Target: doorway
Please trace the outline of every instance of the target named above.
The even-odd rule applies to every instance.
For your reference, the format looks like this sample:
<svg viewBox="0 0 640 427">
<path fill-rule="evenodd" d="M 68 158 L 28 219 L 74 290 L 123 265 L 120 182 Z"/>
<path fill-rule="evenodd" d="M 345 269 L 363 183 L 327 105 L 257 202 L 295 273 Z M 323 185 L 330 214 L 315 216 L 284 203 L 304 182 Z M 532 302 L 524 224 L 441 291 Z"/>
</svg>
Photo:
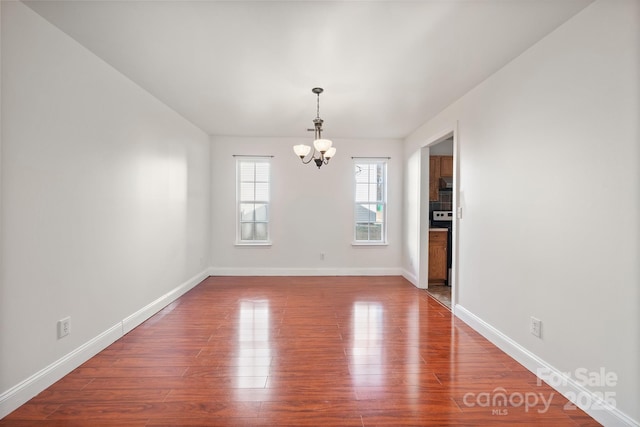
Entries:
<svg viewBox="0 0 640 427">
<path fill-rule="evenodd" d="M 456 236 L 457 188 L 457 162 L 455 136 L 453 131 L 436 139 L 423 148 L 422 161 L 430 166 L 423 168 L 424 176 L 422 180 L 423 185 L 428 186 L 429 191 L 421 191 L 421 210 L 422 234 L 421 239 L 427 243 L 423 246 L 421 268 L 428 273 L 423 276 L 426 281 L 425 290 L 435 299 L 452 311 L 455 305 L 456 268 L 455 249 Z"/>
</svg>

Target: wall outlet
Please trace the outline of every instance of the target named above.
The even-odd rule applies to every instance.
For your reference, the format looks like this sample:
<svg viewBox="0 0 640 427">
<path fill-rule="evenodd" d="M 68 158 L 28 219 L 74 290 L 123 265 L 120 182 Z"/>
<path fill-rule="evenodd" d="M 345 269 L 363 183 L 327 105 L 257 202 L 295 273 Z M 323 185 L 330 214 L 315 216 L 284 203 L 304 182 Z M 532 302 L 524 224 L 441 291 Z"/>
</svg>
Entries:
<svg viewBox="0 0 640 427">
<path fill-rule="evenodd" d="M 70 317 L 66 317 L 58 321 L 57 324 L 58 339 L 62 338 L 70 334 Z"/>
<path fill-rule="evenodd" d="M 534 317 L 530 317 L 530 330 L 531 334 L 537 337 L 541 338 L 541 330 L 542 324 L 541 320 L 538 319 Z"/>
</svg>

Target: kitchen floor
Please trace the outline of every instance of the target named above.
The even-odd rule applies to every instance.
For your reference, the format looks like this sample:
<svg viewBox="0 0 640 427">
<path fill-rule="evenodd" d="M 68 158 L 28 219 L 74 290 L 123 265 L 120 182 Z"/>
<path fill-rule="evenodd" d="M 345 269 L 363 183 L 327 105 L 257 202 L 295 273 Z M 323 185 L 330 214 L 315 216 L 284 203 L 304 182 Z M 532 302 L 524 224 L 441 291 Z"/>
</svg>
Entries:
<svg viewBox="0 0 640 427">
<path fill-rule="evenodd" d="M 445 306 L 451 311 L 451 287 L 441 284 L 437 284 L 429 283 L 428 286 L 427 293 L 433 297 L 439 302 Z"/>
</svg>

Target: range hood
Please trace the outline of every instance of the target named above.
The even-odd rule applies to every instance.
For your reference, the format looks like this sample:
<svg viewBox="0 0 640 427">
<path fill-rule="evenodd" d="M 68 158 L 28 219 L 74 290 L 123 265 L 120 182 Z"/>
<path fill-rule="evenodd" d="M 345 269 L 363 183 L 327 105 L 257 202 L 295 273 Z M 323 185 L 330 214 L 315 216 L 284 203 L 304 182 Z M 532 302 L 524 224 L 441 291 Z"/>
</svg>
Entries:
<svg viewBox="0 0 640 427">
<path fill-rule="evenodd" d="M 442 189 L 453 189 L 453 177 L 440 177 L 439 188 Z"/>
</svg>

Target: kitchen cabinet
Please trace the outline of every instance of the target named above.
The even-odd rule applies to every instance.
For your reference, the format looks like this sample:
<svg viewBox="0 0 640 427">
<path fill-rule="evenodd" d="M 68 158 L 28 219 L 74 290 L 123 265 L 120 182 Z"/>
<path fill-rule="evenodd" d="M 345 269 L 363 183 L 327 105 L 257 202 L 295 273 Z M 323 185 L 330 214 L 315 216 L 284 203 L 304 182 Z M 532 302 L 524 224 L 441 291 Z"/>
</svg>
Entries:
<svg viewBox="0 0 640 427">
<path fill-rule="evenodd" d="M 439 195 L 440 177 L 453 177 L 453 156 L 430 156 L 429 177 L 429 201 L 439 201 Z"/>
<path fill-rule="evenodd" d="M 428 275 L 428 282 L 446 282 L 448 274 L 447 259 L 447 251 L 448 229 L 431 229 L 429 232 L 429 245 L 428 254 L 429 258 Z"/>
<path fill-rule="evenodd" d="M 440 176 L 443 177 L 452 177 L 453 175 L 453 156 L 439 156 L 440 158 Z"/>
<path fill-rule="evenodd" d="M 440 174 L 440 161 L 439 156 L 432 156 L 429 158 L 430 162 L 429 171 L 430 175 L 429 180 L 429 201 L 438 201 L 438 194 Z"/>
</svg>

